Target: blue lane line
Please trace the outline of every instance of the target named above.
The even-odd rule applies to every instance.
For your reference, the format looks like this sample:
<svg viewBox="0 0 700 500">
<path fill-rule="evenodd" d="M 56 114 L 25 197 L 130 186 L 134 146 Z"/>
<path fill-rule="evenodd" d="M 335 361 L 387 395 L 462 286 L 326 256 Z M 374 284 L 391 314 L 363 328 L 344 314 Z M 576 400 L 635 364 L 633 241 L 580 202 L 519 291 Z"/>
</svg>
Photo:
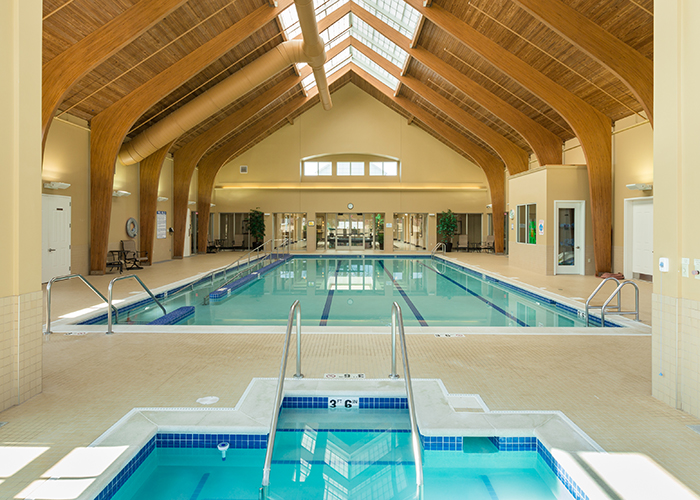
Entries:
<svg viewBox="0 0 700 500">
<path fill-rule="evenodd" d="M 327 322 L 329 315 L 332 302 L 334 294 L 335 289 L 329 289 L 325 305 L 323 310 L 322 315 L 319 326 L 327 326 Z M 333 276 L 335 281 L 341 266 L 341 260 L 338 260 L 338 262 Z"/>
<path fill-rule="evenodd" d="M 190 500 L 197 500 L 202 491 L 203 488 L 210 475 L 210 473 L 205 473 L 200 480 L 191 497 L 190 496 Z"/>
<path fill-rule="evenodd" d="M 441 274 L 441 276 L 454 284 L 468 293 L 477 298 L 483 302 L 496 310 L 510 319 L 516 322 L 521 326 L 527 327 L 528 326 L 525 322 L 514 316 L 495 304 L 491 302 L 485 298 L 445 275 Z M 421 263 L 425 267 L 430 270 L 430 268 Z"/>
<path fill-rule="evenodd" d="M 428 324 L 420 313 L 417 308 L 399 284 L 397 283 L 392 274 L 384 265 L 382 261 L 379 261 L 379 265 L 381 266 L 403 298 L 411 310 L 421 326 L 428 326 Z"/>
<path fill-rule="evenodd" d="M 492 500 L 498 500 L 499 498 L 489 479 L 487 475 L 481 475 L 480 477 L 482 481 L 483 481 Z"/>
</svg>

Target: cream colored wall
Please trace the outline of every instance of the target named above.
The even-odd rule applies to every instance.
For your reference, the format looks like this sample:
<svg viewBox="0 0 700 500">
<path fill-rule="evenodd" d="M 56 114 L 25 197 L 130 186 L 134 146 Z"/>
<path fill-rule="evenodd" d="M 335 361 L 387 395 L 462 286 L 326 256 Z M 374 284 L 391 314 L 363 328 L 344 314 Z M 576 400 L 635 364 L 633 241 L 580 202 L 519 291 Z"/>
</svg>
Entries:
<svg viewBox="0 0 700 500">
<path fill-rule="evenodd" d="M 168 200 L 157 202 L 157 211 L 166 211 L 166 227 L 172 227 L 173 187 L 173 169 L 174 163 L 172 157 L 168 157 L 164 162 L 159 179 L 158 196 L 168 198 Z M 168 231 L 165 239 L 157 239 L 157 233 L 154 233 L 153 262 L 154 263 L 172 259 L 172 245 L 173 237 Z"/>
<path fill-rule="evenodd" d="M 654 155 L 654 289 L 652 311 L 652 394 L 664 402 L 700 418 L 700 280 L 693 276 L 683 277 L 681 273 L 682 258 L 690 259 L 690 271 L 695 270 L 694 259 L 700 259 L 700 235 L 695 226 L 697 216 L 700 212 L 700 196 L 696 193 L 700 180 L 700 170 L 697 165 L 697 145 L 700 134 L 700 123 L 696 120 L 700 109 L 700 54 L 696 49 L 700 44 L 700 3 L 695 0 L 656 0 L 654 7 L 654 66 L 655 75 L 654 98 L 655 106 Z M 658 260 L 661 256 L 669 259 L 670 272 L 662 273 L 658 270 Z"/>
<path fill-rule="evenodd" d="M 87 122 L 69 115 L 65 115 L 60 119 L 54 119 L 48 134 L 43 159 L 42 182 L 60 181 L 72 184 L 69 188 L 62 190 L 41 189 L 44 194 L 57 194 L 71 197 L 71 272 L 79 274 L 87 275 L 89 271 L 89 154 L 90 133 Z"/>
<path fill-rule="evenodd" d="M 465 213 L 484 213 L 490 200 L 485 176 L 480 168 L 456 153 L 415 126 L 407 124 L 406 120 L 353 85 L 349 85 L 333 94 L 334 106 L 330 113 L 315 107 L 223 167 L 216 178 L 215 186 L 236 185 L 234 189 L 216 189 L 213 198 L 217 212 L 244 212 L 257 206 L 266 213 L 287 212 L 323 213 L 348 212 L 347 205 L 353 202 L 355 213 L 373 212 L 389 214 L 389 219 L 394 212 L 434 213 L 449 209 Z M 335 177 L 305 178 L 301 176 L 300 163 L 303 158 L 329 156 L 332 161 L 369 160 L 368 154 L 400 159 L 401 177 Z M 390 185 L 396 189 L 376 190 L 377 183 Z M 248 165 L 249 174 L 240 174 L 240 165 Z M 427 188 L 417 191 L 407 190 L 416 184 Z M 434 233 L 435 217 L 430 217 L 429 223 Z M 312 188 L 313 184 L 324 183 L 323 189 Z M 357 189 L 343 188 L 346 183 L 352 183 Z M 245 183 L 256 184 L 255 188 L 245 188 Z"/>
<path fill-rule="evenodd" d="M 0 198 L 0 208 L 4 221 L 3 239 L 0 251 L 0 411 L 25 401 L 42 391 L 42 336 L 41 245 L 41 118 L 42 2 L 38 0 L 6 0 L 0 3 L 0 66 L 3 72 L 0 85 L 0 177 L 3 183 L 3 194 Z"/>
<path fill-rule="evenodd" d="M 119 197 L 112 197 L 112 204 L 108 248 L 110 250 L 117 250 L 121 248 L 120 241 L 130 239 L 126 232 L 126 223 L 129 218 L 134 218 L 139 222 L 139 172 L 140 164 L 125 166 L 117 159 L 115 170 L 113 189 L 114 191 L 121 190 L 128 191 L 132 195 Z M 135 239 L 138 248 L 138 235 Z"/>
<path fill-rule="evenodd" d="M 540 168 L 535 170 L 509 177 L 508 188 L 509 202 L 508 209 L 514 211 L 515 215 L 513 219 L 509 219 L 509 261 L 512 266 L 523 268 L 542 274 L 551 274 L 547 267 L 547 241 L 545 236 L 537 235 L 535 245 L 526 243 L 517 243 L 518 222 L 517 217 L 517 205 L 536 204 L 536 220 L 546 217 L 547 208 L 547 168 Z M 550 224 L 545 224 L 545 235 L 549 233 L 547 229 Z"/>
</svg>

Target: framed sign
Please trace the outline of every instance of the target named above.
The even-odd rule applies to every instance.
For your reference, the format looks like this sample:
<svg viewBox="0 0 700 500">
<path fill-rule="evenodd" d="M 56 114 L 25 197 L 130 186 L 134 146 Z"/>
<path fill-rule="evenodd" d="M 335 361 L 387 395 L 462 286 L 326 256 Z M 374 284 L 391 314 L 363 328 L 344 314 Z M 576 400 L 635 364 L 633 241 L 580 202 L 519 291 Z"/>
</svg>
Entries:
<svg viewBox="0 0 700 500">
<path fill-rule="evenodd" d="M 167 235 L 166 211 L 157 211 L 156 230 L 156 235 L 157 239 L 165 239 Z"/>
</svg>

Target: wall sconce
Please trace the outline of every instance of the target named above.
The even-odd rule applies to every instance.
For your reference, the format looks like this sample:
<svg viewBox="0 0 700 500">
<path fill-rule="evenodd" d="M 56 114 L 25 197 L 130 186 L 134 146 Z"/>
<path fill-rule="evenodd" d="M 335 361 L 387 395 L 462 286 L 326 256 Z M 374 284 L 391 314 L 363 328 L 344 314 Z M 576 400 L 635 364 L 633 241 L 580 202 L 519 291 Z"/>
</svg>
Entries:
<svg viewBox="0 0 700 500">
<path fill-rule="evenodd" d="M 50 182 L 45 182 L 43 186 L 47 189 L 52 189 L 56 190 L 61 189 L 66 189 L 71 186 L 71 184 L 62 182 L 54 181 Z"/>
<path fill-rule="evenodd" d="M 652 190 L 653 186 L 651 183 L 637 183 L 635 184 L 627 184 L 626 187 L 631 190 L 636 190 L 647 191 Z"/>
<path fill-rule="evenodd" d="M 492 209 L 492 204 L 487 204 L 486 207 L 488 209 Z"/>
<path fill-rule="evenodd" d="M 197 202 L 193 201 L 188 201 L 188 205 L 196 205 Z"/>
<path fill-rule="evenodd" d="M 130 192 L 122 190 L 115 190 L 117 191 L 113 191 L 113 196 L 116 197 L 130 196 L 131 194 Z"/>
<path fill-rule="evenodd" d="M 210 207 L 215 207 L 216 205 L 214 203 L 210 203 Z"/>
<path fill-rule="evenodd" d="M 157 200 L 159 202 L 168 201 L 168 198 L 166 197 L 158 197 Z"/>
</svg>

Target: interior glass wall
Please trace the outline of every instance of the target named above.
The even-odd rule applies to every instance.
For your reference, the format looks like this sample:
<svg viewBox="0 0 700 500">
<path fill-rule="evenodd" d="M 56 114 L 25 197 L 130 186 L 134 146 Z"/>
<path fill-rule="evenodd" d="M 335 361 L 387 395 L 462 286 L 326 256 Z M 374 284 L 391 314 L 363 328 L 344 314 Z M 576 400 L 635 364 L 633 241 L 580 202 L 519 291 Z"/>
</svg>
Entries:
<svg viewBox="0 0 700 500">
<path fill-rule="evenodd" d="M 249 249 L 252 243 L 248 229 L 248 221 L 249 213 L 220 213 L 219 239 L 216 241 L 220 249 L 237 250 Z"/>
<path fill-rule="evenodd" d="M 350 251 L 381 250 L 384 244 L 384 214 L 370 213 L 327 213 L 325 214 L 317 214 L 316 224 L 317 242 L 317 249 L 322 250 Z"/>
<path fill-rule="evenodd" d="M 428 214 L 422 213 L 394 213 L 394 248 L 403 251 L 421 251 L 427 249 L 427 226 Z"/>
<path fill-rule="evenodd" d="M 282 244 L 282 240 L 289 240 L 290 250 L 305 250 L 307 247 L 307 213 L 274 213 L 274 237 L 276 246 Z"/>
</svg>

